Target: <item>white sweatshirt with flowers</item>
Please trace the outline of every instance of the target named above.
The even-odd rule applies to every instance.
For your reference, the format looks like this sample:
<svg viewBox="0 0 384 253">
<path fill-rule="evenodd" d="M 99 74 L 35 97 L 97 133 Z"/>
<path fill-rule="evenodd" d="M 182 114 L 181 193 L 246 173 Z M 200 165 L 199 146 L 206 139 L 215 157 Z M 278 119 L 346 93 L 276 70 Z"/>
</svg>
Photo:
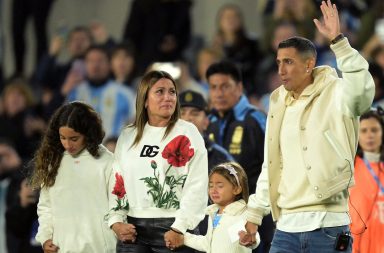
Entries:
<svg viewBox="0 0 384 253">
<path fill-rule="evenodd" d="M 72 156 L 65 151 L 56 177 L 55 184 L 51 187 L 42 189 L 40 195 L 37 212 L 38 214 L 39 227 L 36 239 L 43 245 L 45 241 L 52 239 L 54 244 L 59 247 L 59 253 L 90 253 L 97 252 L 110 253 L 115 252 L 116 239 L 113 233 L 109 228 L 104 218 L 107 211 L 108 213 L 108 192 L 112 191 L 112 186 L 109 182 L 112 172 L 113 155 L 104 146 L 100 145 L 100 157 L 96 159 L 87 150 L 83 150 L 76 158 Z"/>
<path fill-rule="evenodd" d="M 137 145 L 132 146 L 136 133 L 136 129 L 132 127 L 126 128 L 119 137 L 115 152 L 115 160 L 113 164 L 114 174 L 112 179 L 116 181 L 114 190 L 110 194 L 110 208 L 108 225 L 110 226 L 117 222 L 126 221 L 126 215 L 137 218 L 166 218 L 175 217 L 172 227 L 184 233 L 188 229 L 194 229 L 203 218 L 207 200 L 208 172 L 207 153 L 202 136 L 194 125 L 183 120 L 178 120 L 170 133 L 163 139 L 166 127 L 153 127 L 147 123 L 144 128 L 143 137 Z M 129 210 L 124 209 L 127 200 L 129 204 Z M 121 181 L 124 181 L 125 189 L 121 186 Z"/>
</svg>

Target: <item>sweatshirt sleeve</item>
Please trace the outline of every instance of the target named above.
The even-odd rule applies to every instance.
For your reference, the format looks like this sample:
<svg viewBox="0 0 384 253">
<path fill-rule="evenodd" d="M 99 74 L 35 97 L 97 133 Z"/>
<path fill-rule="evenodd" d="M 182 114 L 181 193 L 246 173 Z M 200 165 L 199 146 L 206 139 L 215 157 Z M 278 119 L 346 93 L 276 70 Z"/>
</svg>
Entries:
<svg viewBox="0 0 384 253">
<path fill-rule="evenodd" d="M 183 188 L 180 201 L 180 208 L 176 211 L 175 220 L 171 227 L 175 228 L 183 233 L 185 233 L 187 229 L 194 229 L 204 217 L 204 211 L 207 205 L 208 197 L 208 162 L 207 153 L 202 136 L 193 125 L 192 134 L 188 137 L 194 142 L 195 152 L 194 156 L 187 165 L 189 169 L 188 175 Z"/>
<path fill-rule="evenodd" d="M 264 156 L 264 162 L 262 166 L 262 170 L 258 179 L 256 187 L 256 191 L 254 194 L 250 195 L 248 200 L 246 216 L 248 221 L 253 223 L 257 225 L 261 225 L 263 217 L 270 212 L 269 191 L 268 167 L 267 163 L 268 159 L 268 129 L 269 119 L 267 119 L 267 124 L 265 137 Z"/>
<path fill-rule="evenodd" d="M 209 248 L 209 241 L 207 237 L 207 236 L 200 235 L 196 235 L 186 232 L 184 236 L 184 243 L 185 245 L 198 251 L 204 252 L 208 252 Z"/>
<path fill-rule="evenodd" d="M 347 38 L 344 39 L 333 45 L 331 45 L 331 48 L 335 54 L 338 68 L 342 73 L 342 77 L 336 91 L 336 101 L 339 101 L 338 107 L 346 116 L 355 117 L 361 115 L 370 108 L 373 100 L 375 89 L 375 85 L 372 77 L 368 70 L 369 65 L 367 61 L 360 55 L 358 51 L 352 48 L 349 43 Z"/>
<path fill-rule="evenodd" d="M 108 223 L 109 228 L 114 224 L 118 222 L 125 222 L 128 214 L 128 202 L 123 176 L 120 165 L 120 159 L 123 139 L 125 138 L 121 135 L 118 140 L 116 147 L 113 162 L 111 163 L 112 169 L 111 167 L 112 172 L 110 175 L 108 190 L 109 211 L 107 215 Z M 121 207 L 127 206 L 127 208 L 119 208 L 119 203 Z M 117 180 L 121 178 L 123 180 Z"/>
<path fill-rule="evenodd" d="M 38 220 L 39 224 L 38 231 L 36 236 L 36 240 L 41 243 L 42 246 L 47 240 L 54 238 L 53 237 L 53 222 L 51 204 L 49 193 L 48 189 L 44 186 L 41 191 L 37 208 Z"/>
</svg>

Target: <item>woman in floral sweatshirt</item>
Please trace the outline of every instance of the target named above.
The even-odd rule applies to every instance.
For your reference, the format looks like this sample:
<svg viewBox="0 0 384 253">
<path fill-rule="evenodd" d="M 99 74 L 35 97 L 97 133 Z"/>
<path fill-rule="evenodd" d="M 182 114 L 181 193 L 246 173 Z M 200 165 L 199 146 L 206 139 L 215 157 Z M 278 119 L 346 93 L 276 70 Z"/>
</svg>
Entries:
<svg viewBox="0 0 384 253">
<path fill-rule="evenodd" d="M 151 71 L 144 76 L 138 88 L 136 104 L 136 117 L 135 122 L 124 130 L 119 137 L 115 152 L 115 161 L 113 165 L 116 182 L 110 198 L 110 212 L 108 216 L 108 223 L 119 238 L 116 252 L 168 252 L 182 245 L 182 235 L 188 230 L 194 229 L 203 218 L 208 196 L 206 192 L 208 177 L 207 152 L 201 135 L 193 124 L 179 119 L 179 106 L 175 81 L 168 73 L 161 71 Z M 193 252 L 191 248 L 183 247 L 177 252 Z"/>
</svg>

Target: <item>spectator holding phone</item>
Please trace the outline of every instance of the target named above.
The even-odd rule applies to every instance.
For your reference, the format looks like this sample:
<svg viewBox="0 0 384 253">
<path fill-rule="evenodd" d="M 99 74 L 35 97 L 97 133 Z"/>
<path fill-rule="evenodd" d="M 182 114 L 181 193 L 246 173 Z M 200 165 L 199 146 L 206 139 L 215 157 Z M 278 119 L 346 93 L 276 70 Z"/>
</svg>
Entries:
<svg viewBox="0 0 384 253">
<path fill-rule="evenodd" d="M 50 115 L 62 104 L 68 91 L 63 91 L 63 87 L 73 87 L 84 79 L 85 75 L 85 66 L 83 58 L 86 52 L 93 42 L 92 34 L 88 28 L 83 26 L 74 27 L 67 35 L 67 28 L 65 25 L 61 25 L 58 29 L 50 44 L 48 53 L 43 56 L 37 67 L 33 80 L 38 86 L 42 88 L 42 101 Z M 69 59 L 63 63 L 59 61 L 59 57 L 62 52 L 65 45 Z"/>
</svg>

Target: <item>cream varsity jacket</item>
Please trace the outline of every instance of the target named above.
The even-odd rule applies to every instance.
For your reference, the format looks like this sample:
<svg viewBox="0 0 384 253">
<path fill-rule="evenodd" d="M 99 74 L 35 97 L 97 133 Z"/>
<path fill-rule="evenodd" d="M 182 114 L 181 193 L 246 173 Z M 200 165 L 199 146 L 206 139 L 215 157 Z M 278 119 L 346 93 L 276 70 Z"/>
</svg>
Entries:
<svg viewBox="0 0 384 253">
<path fill-rule="evenodd" d="M 328 200 L 336 194 L 346 190 L 353 185 L 353 161 L 358 141 L 358 117 L 370 108 L 374 94 L 374 82 L 368 70 L 368 63 L 357 51 L 350 46 L 346 38 L 331 47 L 336 56 L 338 67 L 342 73 L 342 78 L 338 78 L 336 71 L 328 66 L 321 66 L 313 69 L 314 83 L 314 88 L 303 113 L 300 118 L 300 141 L 303 151 L 291 159 L 303 159 L 307 169 L 306 176 L 313 190 L 312 205 L 298 208 L 291 212 L 313 211 L 347 212 L 348 206 L 345 197 L 336 204 L 329 205 Z M 264 160 L 262 171 L 257 183 L 256 193 L 250 196 L 248 207 L 247 219 L 256 224 L 261 224 L 262 217 L 266 215 L 271 209 L 274 220 L 278 219 L 281 211 L 277 204 L 281 170 L 283 165 L 281 164 L 279 144 L 279 134 L 286 106 L 285 103 L 290 95 L 282 85 L 271 94 L 266 133 Z"/>
</svg>

